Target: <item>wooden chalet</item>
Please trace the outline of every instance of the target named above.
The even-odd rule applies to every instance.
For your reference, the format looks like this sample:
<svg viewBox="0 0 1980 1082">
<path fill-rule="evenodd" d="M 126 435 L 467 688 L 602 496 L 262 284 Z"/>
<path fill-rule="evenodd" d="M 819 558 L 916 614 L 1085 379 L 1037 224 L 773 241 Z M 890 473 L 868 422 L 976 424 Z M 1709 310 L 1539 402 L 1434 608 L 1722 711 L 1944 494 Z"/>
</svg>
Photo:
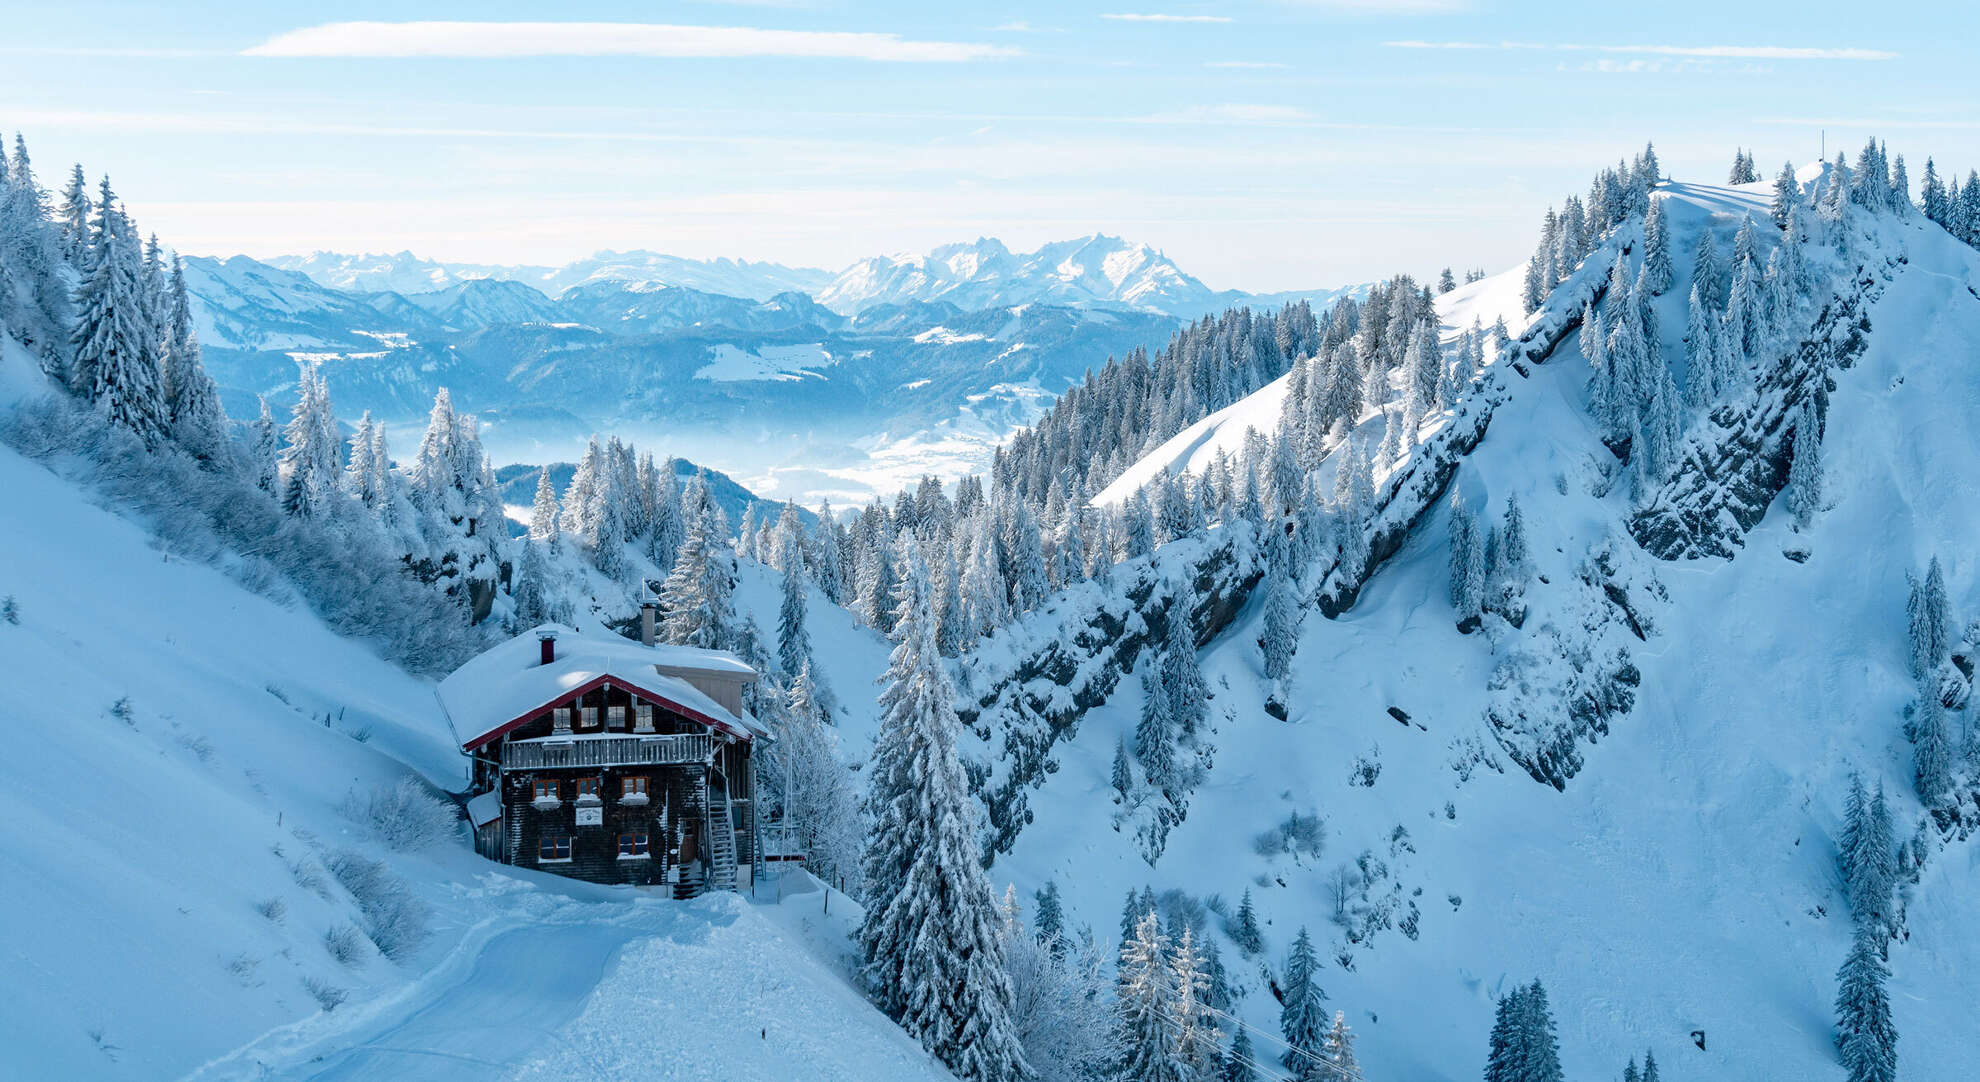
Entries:
<svg viewBox="0 0 1980 1082">
<path fill-rule="evenodd" d="M 472 761 L 469 809 L 479 853 L 493 860 L 596 882 L 660 888 L 680 897 L 747 887 L 763 858 L 755 808 L 754 748 L 769 732 L 741 707 L 742 688 L 757 678 L 752 668 L 730 653 L 654 644 L 654 606 L 642 608 L 642 642 L 606 632 L 582 633 L 546 624 L 480 654 L 442 681 L 436 693 L 462 748 Z"/>
</svg>

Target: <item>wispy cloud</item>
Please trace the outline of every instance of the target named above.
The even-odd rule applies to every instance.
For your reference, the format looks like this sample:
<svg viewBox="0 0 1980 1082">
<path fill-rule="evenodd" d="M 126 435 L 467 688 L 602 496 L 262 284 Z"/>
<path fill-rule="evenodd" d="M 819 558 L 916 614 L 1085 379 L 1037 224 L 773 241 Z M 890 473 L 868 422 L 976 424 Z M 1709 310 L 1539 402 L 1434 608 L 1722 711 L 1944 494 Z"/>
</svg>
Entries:
<svg viewBox="0 0 1980 1082">
<path fill-rule="evenodd" d="M 1291 106 L 1268 104 L 1236 104 L 1199 105 L 1176 111 L 1131 118 L 1131 122 L 1166 124 L 1218 124 L 1263 125 L 1308 124 L 1315 118 L 1306 110 Z"/>
<path fill-rule="evenodd" d="M 1235 20 L 1229 16 L 1210 15 L 1155 13 L 1107 13 L 1100 16 L 1104 20 L 1150 23 L 1230 23 Z"/>
<path fill-rule="evenodd" d="M 798 31 L 755 28 L 595 22 L 351 22 L 329 23 L 282 33 L 243 51 L 248 56 L 298 58 L 511 58 L 561 56 L 623 56 L 690 59 L 768 57 L 848 59 L 900 62 L 960 62 L 1018 55 L 1018 50 L 990 44 L 908 40 L 886 33 Z"/>
<path fill-rule="evenodd" d="M 1616 45 L 1565 43 L 1395 40 L 1382 43 L 1391 48 L 1430 50 L 1483 50 L 1585 52 L 1733 59 L 1886 61 L 1900 58 L 1898 53 L 1879 49 L 1735 45 L 1680 46 L 1672 45 Z"/>
<path fill-rule="evenodd" d="M 1283 0 L 1295 6 L 1322 9 L 1360 15 L 1424 15 L 1453 13 L 1468 10 L 1471 6 L 1470 0 Z"/>
<path fill-rule="evenodd" d="M 1221 69 L 1256 70 L 1285 69 L 1290 68 L 1289 64 L 1281 62 L 1261 61 L 1212 61 L 1206 62 L 1205 67 Z"/>
</svg>

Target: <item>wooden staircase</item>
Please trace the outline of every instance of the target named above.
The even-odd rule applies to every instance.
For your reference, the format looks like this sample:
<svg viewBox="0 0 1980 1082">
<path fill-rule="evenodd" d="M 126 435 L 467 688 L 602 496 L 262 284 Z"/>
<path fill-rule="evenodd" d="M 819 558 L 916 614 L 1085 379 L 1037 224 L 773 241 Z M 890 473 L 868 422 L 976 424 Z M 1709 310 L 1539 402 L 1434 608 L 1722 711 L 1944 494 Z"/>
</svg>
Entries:
<svg viewBox="0 0 1980 1082">
<path fill-rule="evenodd" d="M 725 788 L 719 795 L 709 801 L 710 871 L 708 889 L 734 891 L 738 888 L 737 863 L 737 845 L 733 828 L 732 813 Z"/>
</svg>

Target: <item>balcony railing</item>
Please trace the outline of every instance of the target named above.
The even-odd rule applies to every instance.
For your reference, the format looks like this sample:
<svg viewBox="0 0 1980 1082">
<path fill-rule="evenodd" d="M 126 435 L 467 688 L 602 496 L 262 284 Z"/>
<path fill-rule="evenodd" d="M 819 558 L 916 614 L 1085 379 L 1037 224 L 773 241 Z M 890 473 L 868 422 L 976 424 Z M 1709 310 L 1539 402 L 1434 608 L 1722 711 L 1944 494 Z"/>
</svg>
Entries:
<svg viewBox="0 0 1980 1082">
<path fill-rule="evenodd" d="M 545 768 L 638 765 L 675 765 L 708 763 L 714 754 L 715 743 L 713 735 L 701 733 L 645 736 L 586 736 L 505 742 L 502 751 L 503 769 L 518 770 Z"/>
</svg>

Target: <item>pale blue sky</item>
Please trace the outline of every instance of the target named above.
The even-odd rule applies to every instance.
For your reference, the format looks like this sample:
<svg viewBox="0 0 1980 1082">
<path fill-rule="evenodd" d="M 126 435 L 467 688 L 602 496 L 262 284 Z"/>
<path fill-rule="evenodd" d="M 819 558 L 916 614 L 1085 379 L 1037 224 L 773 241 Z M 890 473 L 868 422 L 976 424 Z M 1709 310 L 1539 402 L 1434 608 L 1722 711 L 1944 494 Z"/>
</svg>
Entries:
<svg viewBox="0 0 1980 1082">
<path fill-rule="evenodd" d="M 1019 3 L 975 10 L 957 4 L 827 1 L 351 4 L 76 2 L 10 11 L 0 61 L 0 130 L 25 129 L 45 180 L 77 161 L 110 175 L 144 223 L 187 252 L 266 255 L 313 250 L 411 250 L 441 259 L 558 263 L 606 246 L 839 267 L 857 257 L 994 234 L 1017 247 L 1099 230 L 1153 243 L 1216 288 L 1317 287 L 1451 264 L 1502 268 L 1525 255 L 1541 211 L 1649 137 L 1676 177 L 1721 180 L 1735 144 L 1754 148 L 1764 173 L 1813 156 L 1825 125 L 1831 153 L 1877 131 L 1919 171 L 1928 153 L 1961 170 L 1980 165 L 1980 94 L 1972 47 L 1980 24 L 1969 6 L 1944 2 L 1539 4 L 1492 0 Z"/>
</svg>

